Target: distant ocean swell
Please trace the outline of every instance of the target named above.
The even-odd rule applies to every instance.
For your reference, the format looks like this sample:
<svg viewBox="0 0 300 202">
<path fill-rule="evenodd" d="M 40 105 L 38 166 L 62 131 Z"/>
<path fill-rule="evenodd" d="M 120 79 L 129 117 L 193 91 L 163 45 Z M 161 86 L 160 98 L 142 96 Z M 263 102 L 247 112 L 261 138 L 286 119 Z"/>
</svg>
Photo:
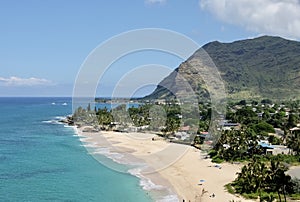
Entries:
<svg viewBox="0 0 300 202">
<path fill-rule="evenodd" d="M 73 128 L 62 124 L 58 121 L 66 115 L 72 113 L 71 104 L 71 98 L 25 98 L 0 98 L 0 111 L 1 111 L 0 122 L 1 127 L 0 134 L 0 201 L 96 201 L 126 201 L 138 201 L 149 202 L 154 200 L 139 185 L 140 179 L 128 173 L 123 173 L 114 172 L 101 164 L 92 157 L 80 141 Z M 104 156 L 101 157 L 108 159 Z"/>
</svg>

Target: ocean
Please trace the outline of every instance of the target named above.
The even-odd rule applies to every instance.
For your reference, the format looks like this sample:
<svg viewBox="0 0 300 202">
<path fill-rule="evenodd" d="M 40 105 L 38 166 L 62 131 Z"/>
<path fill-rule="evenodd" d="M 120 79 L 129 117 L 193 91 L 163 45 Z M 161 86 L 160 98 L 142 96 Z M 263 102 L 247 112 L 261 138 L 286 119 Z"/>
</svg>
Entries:
<svg viewBox="0 0 300 202">
<path fill-rule="evenodd" d="M 114 171 L 98 162 L 93 156 L 89 154 L 72 127 L 68 127 L 58 122 L 58 120 L 67 115 L 72 113 L 72 109 L 71 98 L 0 98 L 0 170 L 0 201 L 102 201 L 133 201 L 146 202 L 154 200 L 147 190 L 142 188 L 140 179 L 128 173 Z M 118 165 L 121 167 L 125 165 Z"/>
</svg>

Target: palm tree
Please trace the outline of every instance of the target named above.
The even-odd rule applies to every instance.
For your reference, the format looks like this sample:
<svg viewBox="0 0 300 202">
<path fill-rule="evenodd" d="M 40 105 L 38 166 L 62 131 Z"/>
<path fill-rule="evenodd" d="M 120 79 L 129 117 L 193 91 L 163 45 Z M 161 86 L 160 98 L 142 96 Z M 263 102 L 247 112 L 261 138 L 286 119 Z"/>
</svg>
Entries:
<svg viewBox="0 0 300 202">
<path fill-rule="evenodd" d="M 289 134 L 287 138 L 287 143 L 288 147 L 290 147 L 295 153 L 295 155 L 299 155 L 300 153 L 300 136 L 299 132 L 295 131 L 294 132 Z"/>
<path fill-rule="evenodd" d="M 261 161 L 256 161 L 255 169 L 257 170 L 253 171 L 256 173 L 256 189 L 254 189 L 259 191 L 259 195 L 261 199 L 261 192 L 265 187 L 265 183 L 266 179 L 268 176 L 267 167 L 265 163 Z"/>
<path fill-rule="evenodd" d="M 280 193 L 282 192 L 284 196 L 284 201 L 286 202 L 286 193 L 285 189 L 290 183 L 291 179 L 292 178 L 284 173 L 288 170 L 287 169 L 280 161 L 276 160 L 271 160 L 271 162 L 268 173 L 268 181 L 271 187 L 270 187 L 272 192 L 273 191 L 277 192 L 279 199 L 279 201 L 282 201 Z"/>
</svg>

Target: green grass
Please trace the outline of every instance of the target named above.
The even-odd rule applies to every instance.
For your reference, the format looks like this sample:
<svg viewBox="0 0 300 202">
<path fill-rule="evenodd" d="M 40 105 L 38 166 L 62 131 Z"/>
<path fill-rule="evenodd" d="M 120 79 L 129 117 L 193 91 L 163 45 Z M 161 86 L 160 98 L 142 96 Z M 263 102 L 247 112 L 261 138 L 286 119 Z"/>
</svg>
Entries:
<svg viewBox="0 0 300 202">
<path fill-rule="evenodd" d="M 248 194 L 244 193 L 242 194 L 241 194 L 244 198 L 249 199 L 257 199 L 259 195 L 258 193 L 250 193 Z"/>
<path fill-rule="evenodd" d="M 225 187 L 230 194 L 236 194 L 234 189 L 231 184 L 231 183 L 227 184 L 226 183 Z"/>
<path fill-rule="evenodd" d="M 261 194 L 258 193 L 260 192 L 255 192 L 257 193 L 244 193 L 240 195 L 246 199 L 253 199 L 255 200 L 259 198 L 259 196 L 262 200 L 267 201 L 275 201 L 276 198 L 277 202 L 279 200 L 278 195 L 277 193 L 271 192 L 270 193 L 266 192 L 261 192 Z M 286 195 L 287 199 L 294 200 L 300 200 L 300 194 L 292 194 L 290 195 Z M 227 185 L 225 185 L 229 193 L 234 194 L 239 194 L 234 192 L 234 188 L 229 184 Z M 284 195 L 280 193 L 281 199 L 284 199 Z M 233 193 L 232 192 L 233 190 Z"/>
<path fill-rule="evenodd" d="M 217 164 L 222 163 L 226 160 L 219 158 L 219 156 L 214 156 L 212 159 L 213 164 L 214 163 L 219 163 Z"/>
<path fill-rule="evenodd" d="M 300 200 L 300 192 L 299 194 L 295 194 L 289 195 L 289 198 L 292 200 Z"/>
</svg>

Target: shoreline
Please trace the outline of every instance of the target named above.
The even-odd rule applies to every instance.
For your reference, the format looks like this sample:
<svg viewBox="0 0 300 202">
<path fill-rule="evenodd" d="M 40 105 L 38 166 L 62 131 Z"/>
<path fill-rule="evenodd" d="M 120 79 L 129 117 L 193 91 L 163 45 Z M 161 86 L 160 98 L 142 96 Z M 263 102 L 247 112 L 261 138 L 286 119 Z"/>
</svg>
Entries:
<svg viewBox="0 0 300 202">
<path fill-rule="evenodd" d="M 218 167 L 208 159 L 205 159 L 206 154 L 195 148 L 187 145 L 182 145 L 168 142 L 153 134 L 141 133 L 122 133 L 110 131 L 90 132 L 84 132 L 84 126 L 80 128 L 74 127 L 75 132 L 84 144 L 83 144 L 90 154 L 94 156 L 98 154 L 103 155 L 119 164 L 128 165 L 133 167 L 126 172 L 130 174 L 140 178 L 140 185 L 145 191 L 149 191 L 157 201 L 223 201 L 255 201 L 253 200 L 248 200 L 238 196 L 230 194 L 226 191 L 224 185 L 231 182 L 235 179 L 237 172 L 241 170 L 241 165 L 236 165 L 225 163 Z M 112 165 L 105 165 L 109 167 Z"/>
<path fill-rule="evenodd" d="M 74 130 L 76 134 L 79 138 L 83 145 L 87 150 L 89 154 L 102 164 L 107 167 L 118 172 L 122 172 L 137 177 L 140 181 L 139 185 L 146 193 L 150 195 L 152 199 L 162 202 L 174 201 L 178 201 L 177 195 L 173 188 L 171 184 L 166 180 L 158 173 L 151 175 L 151 177 L 144 175 L 143 169 L 148 168 L 147 164 L 143 159 L 137 158 L 132 154 L 135 150 L 124 147 L 119 146 L 115 148 L 114 144 L 118 144 L 122 142 L 115 140 L 109 141 L 109 137 L 104 137 L 102 132 L 83 132 L 84 126 L 79 128 L 73 126 Z M 99 155 L 106 158 L 99 158 Z M 107 161 L 106 157 L 107 158 L 112 161 Z M 114 163 L 110 162 L 113 161 Z"/>
</svg>

